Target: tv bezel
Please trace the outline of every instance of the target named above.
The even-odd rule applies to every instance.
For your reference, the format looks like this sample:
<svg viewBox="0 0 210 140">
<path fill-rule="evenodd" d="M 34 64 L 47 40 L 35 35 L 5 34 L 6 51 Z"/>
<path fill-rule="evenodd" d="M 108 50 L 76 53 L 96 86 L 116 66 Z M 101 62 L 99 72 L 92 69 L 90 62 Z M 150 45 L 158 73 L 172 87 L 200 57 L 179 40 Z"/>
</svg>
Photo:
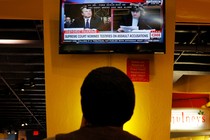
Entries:
<svg viewBox="0 0 210 140">
<path fill-rule="evenodd" d="M 59 22 L 59 54 L 165 54 L 166 52 L 166 18 L 165 7 L 166 3 L 164 2 L 167 0 L 161 0 L 162 2 L 162 9 L 163 27 L 161 31 L 162 31 L 162 37 L 163 42 L 159 42 L 139 43 L 134 43 L 114 44 L 73 44 L 69 42 L 63 42 L 62 39 L 62 29 L 64 29 L 62 19 L 63 21 L 62 15 L 63 17 L 62 13 L 63 7 L 62 9 L 63 0 L 60 0 L 60 4 Z"/>
</svg>

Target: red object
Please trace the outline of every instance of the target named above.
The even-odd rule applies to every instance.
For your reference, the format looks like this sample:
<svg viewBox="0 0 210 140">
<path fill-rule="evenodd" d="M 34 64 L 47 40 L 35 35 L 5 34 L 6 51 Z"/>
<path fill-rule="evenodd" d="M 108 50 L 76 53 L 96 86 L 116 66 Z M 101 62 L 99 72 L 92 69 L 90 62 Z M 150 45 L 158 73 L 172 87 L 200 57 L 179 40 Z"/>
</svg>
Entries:
<svg viewBox="0 0 210 140">
<path fill-rule="evenodd" d="M 127 74 L 130 79 L 134 82 L 149 82 L 149 60 L 144 60 L 132 59 L 128 59 L 127 62 Z"/>
<path fill-rule="evenodd" d="M 33 132 L 33 136 L 38 136 L 39 135 L 39 131 L 35 130 Z"/>
<path fill-rule="evenodd" d="M 203 105 L 204 105 L 209 102 L 209 94 L 190 94 L 182 93 L 184 94 L 180 93 L 173 93 L 172 98 L 172 108 L 199 108 Z"/>
</svg>

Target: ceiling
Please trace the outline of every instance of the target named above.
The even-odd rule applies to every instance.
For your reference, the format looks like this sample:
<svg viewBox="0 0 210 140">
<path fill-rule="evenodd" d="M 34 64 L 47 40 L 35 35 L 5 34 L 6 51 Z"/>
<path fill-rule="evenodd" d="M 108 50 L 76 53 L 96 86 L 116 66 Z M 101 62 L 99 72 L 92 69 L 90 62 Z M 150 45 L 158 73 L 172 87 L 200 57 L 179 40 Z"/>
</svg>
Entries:
<svg viewBox="0 0 210 140">
<path fill-rule="evenodd" d="M 175 40 L 174 61 L 174 77 L 173 82 L 176 82 L 181 76 L 186 75 L 209 75 L 210 73 L 210 26 L 205 24 L 203 25 L 188 23 L 183 24 L 177 23 L 175 29 Z"/>
<path fill-rule="evenodd" d="M 44 65 L 43 42 L 43 22 L 39 20 L 0 20 L 0 115 L 0 131 L 6 130 L 10 131 L 11 130 L 27 129 L 32 130 L 40 130 L 45 131 L 46 129 L 45 88 Z M 9 39 L 16 40 L 16 42 L 12 42 L 8 43 Z M 7 43 L 4 42 L 4 39 L 7 39 Z"/>
<path fill-rule="evenodd" d="M 43 37 L 43 21 L 39 20 L 0 20 L 0 115 L 0 130 L 12 130 L 10 129 L 18 130 L 23 128 L 28 129 L 46 130 L 45 86 L 44 67 Z M 176 24 L 175 41 L 174 66 L 174 72 L 188 73 L 193 72 L 197 74 L 203 73 L 208 74 L 210 71 L 210 27 L 203 25 L 192 25 Z M 24 42 L 20 42 L 5 44 L 2 39 L 22 40 Z M 20 125 L 27 122 L 28 126 L 22 126 Z"/>
</svg>

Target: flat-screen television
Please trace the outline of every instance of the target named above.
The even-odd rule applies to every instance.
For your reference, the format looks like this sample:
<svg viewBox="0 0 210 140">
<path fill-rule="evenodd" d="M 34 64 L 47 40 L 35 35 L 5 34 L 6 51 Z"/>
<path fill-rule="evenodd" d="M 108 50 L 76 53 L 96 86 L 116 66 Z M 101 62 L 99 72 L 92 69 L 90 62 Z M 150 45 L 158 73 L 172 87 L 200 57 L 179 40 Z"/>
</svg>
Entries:
<svg viewBox="0 0 210 140">
<path fill-rule="evenodd" d="M 166 49 L 165 34 L 165 0 L 60 0 L 59 41 L 59 54 L 84 54 L 91 53 L 117 53 L 136 54 L 147 53 L 160 54 L 164 54 Z"/>
</svg>

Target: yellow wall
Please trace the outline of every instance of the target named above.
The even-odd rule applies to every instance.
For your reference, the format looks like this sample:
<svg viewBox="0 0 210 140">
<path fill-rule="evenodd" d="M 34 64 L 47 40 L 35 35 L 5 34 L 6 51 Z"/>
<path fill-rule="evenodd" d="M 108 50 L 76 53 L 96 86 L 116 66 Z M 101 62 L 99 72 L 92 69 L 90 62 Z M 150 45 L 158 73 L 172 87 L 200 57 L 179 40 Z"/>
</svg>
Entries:
<svg viewBox="0 0 210 140">
<path fill-rule="evenodd" d="M 180 22 L 197 23 L 206 23 L 210 24 L 210 18 L 209 14 L 210 2 L 209 0 L 176 0 L 176 22 Z"/>
<path fill-rule="evenodd" d="M 0 133 L 0 140 L 3 139 L 7 139 L 8 135 L 5 133 Z"/>
<path fill-rule="evenodd" d="M 210 82 L 209 78 L 210 80 L 210 75 L 183 75 L 175 84 L 174 82 L 173 88 L 173 92 L 176 93 L 184 93 L 182 92 L 191 93 L 210 93 Z"/>
<path fill-rule="evenodd" d="M 193 137 L 188 137 L 176 138 L 170 139 L 173 140 L 209 140 L 209 136 L 195 136 Z"/>
<path fill-rule="evenodd" d="M 47 132 L 48 136 L 54 136 L 56 133 L 73 131 L 79 128 L 80 126 L 82 115 L 80 107 L 80 87 L 84 78 L 91 69 L 101 66 L 114 66 L 119 68 L 125 72 L 126 70 L 126 58 L 146 59 L 150 60 L 150 82 L 144 83 L 134 83 L 136 92 L 136 105 L 134 115 L 130 121 L 125 125 L 125 129 L 145 140 L 165 140 L 170 139 L 170 117 L 171 107 L 172 87 L 173 65 L 174 34 L 175 8 L 175 2 L 168 0 L 167 3 L 167 46 L 167 53 L 164 55 L 118 55 L 120 54 L 112 55 L 58 55 L 58 38 L 59 0 L 44 0 L 44 34 L 45 38 L 44 43 L 45 60 L 46 92 L 47 122 Z"/>
<path fill-rule="evenodd" d="M 42 20 L 43 18 L 43 0 L 0 0 L 0 19 L 27 19 L 31 20 L 33 19 L 38 20 Z"/>
</svg>

